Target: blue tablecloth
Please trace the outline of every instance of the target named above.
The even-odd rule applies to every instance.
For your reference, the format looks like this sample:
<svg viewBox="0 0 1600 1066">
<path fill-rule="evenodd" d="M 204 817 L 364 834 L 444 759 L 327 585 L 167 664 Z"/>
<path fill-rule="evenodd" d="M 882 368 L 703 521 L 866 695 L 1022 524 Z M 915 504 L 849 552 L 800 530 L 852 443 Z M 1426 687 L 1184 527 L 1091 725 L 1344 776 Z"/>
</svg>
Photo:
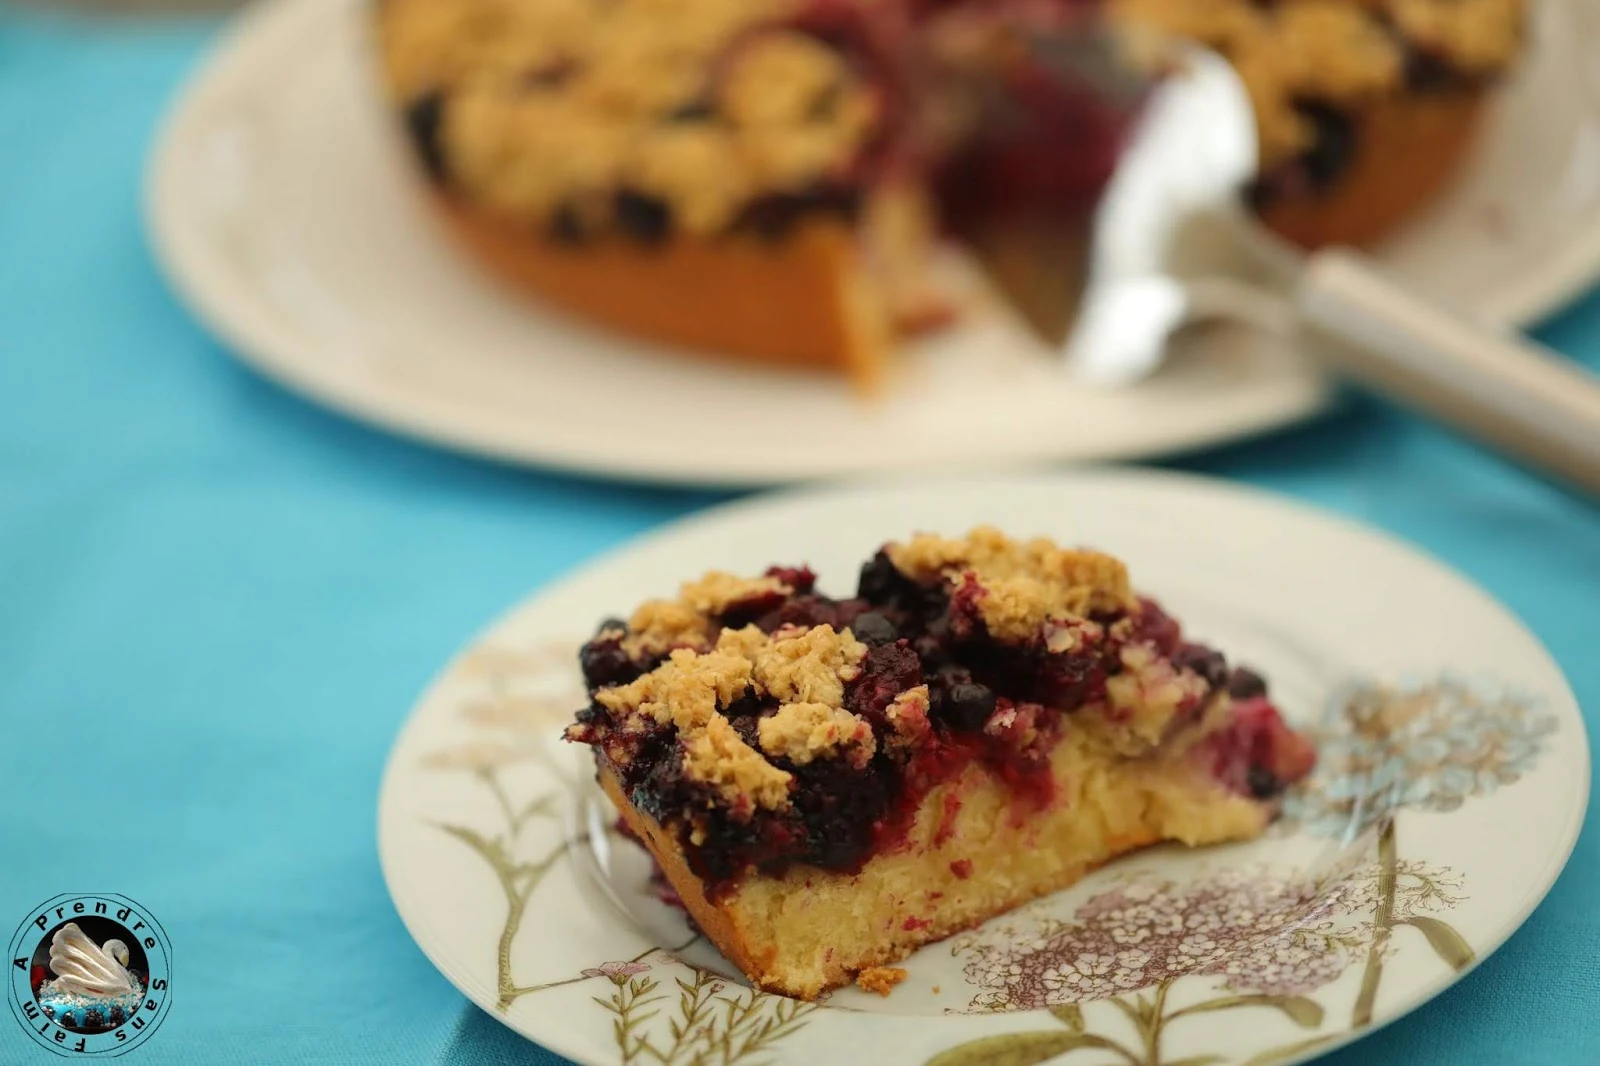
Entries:
<svg viewBox="0 0 1600 1066">
<path fill-rule="evenodd" d="M 404 713 L 427 678 L 481 623 L 522 594 L 625 538 L 717 500 L 713 495 L 598 484 L 489 466 L 392 439 L 312 407 L 242 369 L 183 311 L 156 273 L 140 229 L 140 182 L 153 124 L 217 27 L 214 22 L 78 23 L 0 7 L 0 927 L 4 935 L 38 902 L 63 891 L 121 891 L 154 909 L 172 937 L 181 977 L 174 1014 L 135 1059 L 171 1063 L 555 1063 L 465 1002 L 414 948 L 386 898 L 374 849 L 374 802 L 383 759 Z M 1479 581 L 1522 616 L 1555 653 L 1592 717 L 1600 714 L 1600 510 L 1417 420 L 1366 401 L 1313 425 L 1171 464 L 1253 483 L 1353 515 L 1415 541 Z M 1501 951 L 1432 1004 L 1328 1061 L 1482 1063 L 1600 1063 L 1600 829 L 1593 818 L 1572 862 L 1544 904 Z M 1600 366 L 1600 298 L 1591 298 L 1539 331 L 1553 346 Z M 0 1015 L 0 1064 L 55 1061 Z"/>
</svg>

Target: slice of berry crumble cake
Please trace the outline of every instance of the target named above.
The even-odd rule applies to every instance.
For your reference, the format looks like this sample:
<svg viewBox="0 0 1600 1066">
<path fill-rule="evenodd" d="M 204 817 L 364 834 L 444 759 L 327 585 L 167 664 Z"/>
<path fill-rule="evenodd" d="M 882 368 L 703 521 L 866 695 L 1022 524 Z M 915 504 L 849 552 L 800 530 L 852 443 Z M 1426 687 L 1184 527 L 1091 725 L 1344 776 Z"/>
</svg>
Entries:
<svg viewBox="0 0 1600 1066">
<path fill-rule="evenodd" d="M 1067 884 L 1120 854 L 1163 840 L 1195 845 L 1254 837 L 1273 819 L 1279 793 L 1312 769 L 1312 746 L 1283 723 L 1260 677 L 1183 638 L 1178 622 L 1132 591 L 1124 564 L 1110 556 L 979 529 L 958 540 L 925 535 L 888 545 L 863 567 L 856 596 L 837 600 L 818 593 L 811 570 L 775 567 L 756 579 L 715 572 L 683 586 L 677 599 L 646 601 L 625 621 L 607 621 L 580 654 L 592 699 L 566 736 L 594 747 L 600 784 L 709 939 L 763 989 L 810 999 L 923 946 Z"/>
</svg>

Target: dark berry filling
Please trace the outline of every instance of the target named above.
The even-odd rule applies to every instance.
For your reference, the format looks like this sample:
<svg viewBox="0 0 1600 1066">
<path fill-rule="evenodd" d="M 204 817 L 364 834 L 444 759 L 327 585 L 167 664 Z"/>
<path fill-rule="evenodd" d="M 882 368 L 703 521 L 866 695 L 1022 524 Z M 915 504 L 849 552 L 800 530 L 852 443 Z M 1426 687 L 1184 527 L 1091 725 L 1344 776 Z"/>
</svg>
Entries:
<svg viewBox="0 0 1600 1066">
<path fill-rule="evenodd" d="M 666 239 L 672 227 L 672 214 L 670 208 L 664 200 L 623 188 L 613 198 L 613 210 L 616 223 L 624 233 L 645 244 L 656 244 Z"/>
<path fill-rule="evenodd" d="M 405 127 L 415 151 L 430 178 L 441 184 L 448 179 L 448 165 L 441 139 L 442 122 L 445 103 L 445 95 L 438 90 L 422 94 L 407 107 L 405 114 Z"/>
</svg>

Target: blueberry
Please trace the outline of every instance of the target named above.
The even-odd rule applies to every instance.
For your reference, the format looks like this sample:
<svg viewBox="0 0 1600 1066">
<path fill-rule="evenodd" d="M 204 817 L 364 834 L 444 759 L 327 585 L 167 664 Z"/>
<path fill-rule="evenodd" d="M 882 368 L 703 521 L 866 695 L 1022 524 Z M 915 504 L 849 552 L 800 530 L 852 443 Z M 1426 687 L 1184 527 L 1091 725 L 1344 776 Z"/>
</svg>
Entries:
<svg viewBox="0 0 1600 1066">
<path fill-rule="evenodd" d="M 1247 786 L 1254 797 L 1258 799 L 1269 799 L 1282 791 L 1282 784 L 1272 772 L 1262 767 L 1253 766 L 1248 770 L 1247 781 Z"/>
<path fill-rule="evenodd" d="M 894 643 L 900 637 L 896 627 L 882 614 L 875 612 L 868 612 L 858 616 L 852 624 L 851 628 L 855 637 L 863 643 L 871 647 Z"/>
<path fill-rule="evenodd" d="M 776 193 L 757 198 L 742 210 L 736 224 L 737 228 L 752 232 L 765 240 L 778 240 L 786 237 L 802 219 L 826 215 L 854 217 L 859 207 L 859 194 L 847 188 L 831 186 L 821 186 L 797 193 Z"/>
<path fill-rule="evenodd" d="M 1404 67 L 1404 76 L 1407 87 L 1415 91 L 1440 91 L 1461 86 L 1466 79 L 1443 55 L 1413 46 L 1407 49 Z"/>
<path fill-rule="evenodd" d="M 993 691 L 985 685 L 972 682 L 964 682 L 951 685 L 943 691 L 939 704 L 940 716 L 955 729 L 970 732 L 978 732 L 994 711 L 996 706 L 996 697 Z"/>
<path fill-rule="evenodd" d="M 567 245 L 578 245 L 583 243 L 587 237 L 586 227 L 575 210 L 569 205 L 561 205 L 548 220 L 547 231 L 550 238 L 556 242 Z"/>
<path fill-rule="evenodd" d="M 905 579 L 884 551 L 880 551 L 869 561 L 863 565 L 858 584 L 858 597 L 875 604 L 884 604 L 890 601 L 903 586 Z"/>
<path fill-rule="evenodd" d="M 1267 691 L 1266 682 L 1260 675 L 1249 669 L 1241 667 L 1234 670 L 1228 680 L 1228 690 L 1231 697 L 1237 700 L 1241 700 L 1265 696 Z"/>
<path fill-rule="evenodd" d="M 1354 121 L 1347 113 L 1317 102 L 1301 101 L 1295 109 L 1310 122 L 1313 129 L 1311 146 L 1303 153 L 1301 160 L 1306 176 L 1315 190 L 1325 191 L 1347 172 L 1355 157 L 1357 149 L 1357 138 Z"/>
<path fill-rule="evenodd" d="M 576 712 L 575 719 L 580 725 L 595 725 L 609 720 L 609 712 L 603 707 L 596 703 L 592 703 L 588 706 L 583 708 Z"/>
<path fill-rule="evenodd" d="M 592 688 L 629 682 L 637 675 L 637 670 L 617 637 L 605 639 L 596 639 L 583 646 L 579 653 L 580 665 L 586 681 Z"/>
<path fill-rule="evenodd" d="M 1176 668 L 1190 670 L 1204 679 L 1210 689 L 1214 690 L 1221 687 L 1228 680 L 1228 670 L 1225 658 L 1222 654 L 1200 644 L 1187 643 L 1180 646 L 1171 659 Z"/>
<path fill-rule="evenodd" d="M 623 189 L 615 195 L 613 205 L 618 225 L 628 234 L 645 243 L 657 243 L 667 238 L 671 225 L 671 209 L 663 200 L 631 190 Z"/>
<path fill-rule="evenodd" d="M 719 713 L 730 719 L 749 718 L 753 719 L 761 715 L 764 710 L 773 705 L 770 701 L 763 703 L 763 699 L 748 690 L 745 694 L 735 699 L 725 707 L 718 707 Z"/>
<path fill-rule="evenodd" d="M 925 668 L 932 670 L 941 666 L 947 658 L 946 646 L 943 640 L 935 636 L 925 635 L 915 638 L 912 642 L 912 647 L 924 664 Z"/>
<path fill-rule="evenodd" d="M 436 181 L 442 182 L 448 179 L 448 166 L 441 140 L 441 134 L 445 97 L 443 91 L 433 90 L 413 100 L 405 111 L 405 125 L 414 147 L 428 174 Z"/>
</svg>

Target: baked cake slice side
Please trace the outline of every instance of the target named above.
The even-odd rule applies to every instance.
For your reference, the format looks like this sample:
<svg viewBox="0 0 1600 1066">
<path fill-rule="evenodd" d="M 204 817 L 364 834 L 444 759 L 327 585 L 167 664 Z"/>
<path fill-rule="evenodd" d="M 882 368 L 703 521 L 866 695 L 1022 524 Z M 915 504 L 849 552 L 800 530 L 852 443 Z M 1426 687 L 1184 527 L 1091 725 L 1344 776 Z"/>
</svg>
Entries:
<svg viewBox="0 0 1600 1066">
<path fill-rule="evenodd" d="M 808 999 L 928 943 L 1067 885 L 1120 854 L 1164 840 L 1199 845 L 1254 837 L 1272 820 L 1281 790 L 1310 770 L 1310 744 L 1285 726 L 1259 677 L 1190 642 L 1157 606 L 1132 594 L 1123 564 L 1108 556 L 978 530 L 963 539 L 920 538 L 888 547 L 864 567 L 859 595 L 840 601 L 816 594 L 809 570 L 776 568 L 753 580 L 715 573 L 685 586 L 677 599 L 646 602 L 628 620 L 606 623 L 581 657 L 595 698 L 567 735 L 595 747 L 600 783 L 706 934 L 755 984 Z"/>
</svg>

